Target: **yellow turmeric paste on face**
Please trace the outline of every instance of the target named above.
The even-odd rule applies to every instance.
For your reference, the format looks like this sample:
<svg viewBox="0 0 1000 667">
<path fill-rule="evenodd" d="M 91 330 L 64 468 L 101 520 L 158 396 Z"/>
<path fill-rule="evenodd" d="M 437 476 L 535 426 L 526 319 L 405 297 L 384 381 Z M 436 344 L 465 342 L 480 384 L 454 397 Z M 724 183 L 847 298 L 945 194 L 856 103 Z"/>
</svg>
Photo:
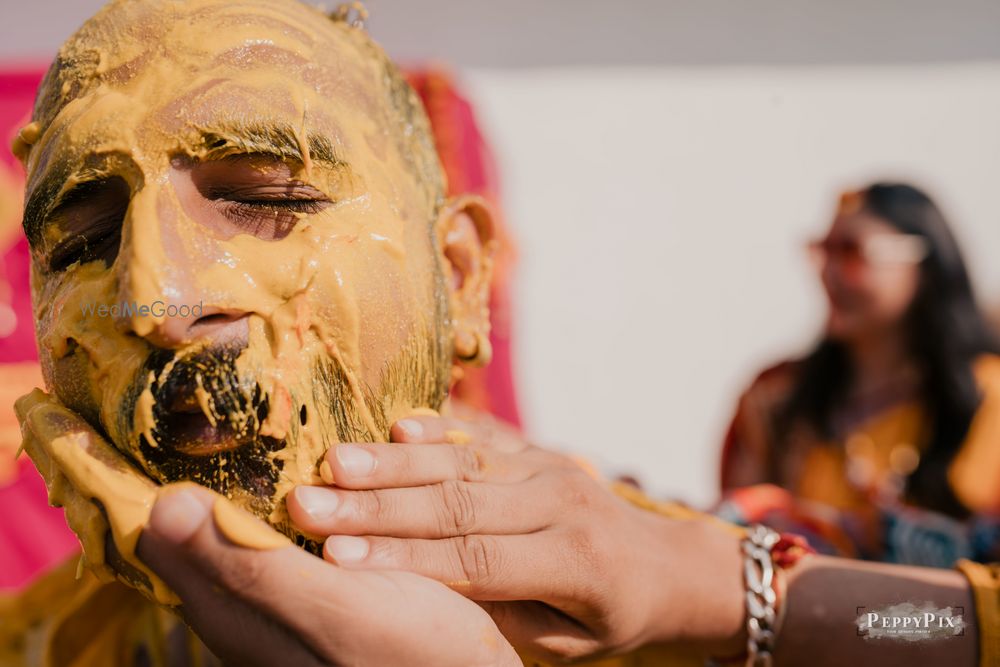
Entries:
<svg viewBox="0 0 1000 667">
<path fill-rule="evenodd" d="M 241 376 L 256 379 L 270 406 L 260 433 L 291 443 L 273 455 L 281 463 L 270 523 L 288 523 L 281 499 L 295 485 L 321 482 L 317 465 L 337 430 L 330 407 L 312 390 L 317 359 L 337 367 L 349 391 L 358 433 L 384 439 L 387 424 L 417 408 L 438 409 L 440 402 L 420 406 L 400 395 L 378 395 L 386 368 L 401 350 L 417 345 L 440 313 L 431 289 L 438 267 L 427 226 L 443 194 L 443 181 L 423 115 L 418 111 L 399 132 L 400 112 L 387 106 L 385 95 L 411 97 L 400 105 L 418 105 L 412 91 L 384 89 L 396 85 L 385 73 L 384 56 L 363 33 L 296 2 L 194 0 L 178 3 L 114 0 L 84 26 L 59 52 L 60 69 L 43 84 L 36 118 L 19 132 L 13 148 L 27 169 L 29 198 L 54 181 L 53 202 L 80 183 L 113 177 L 125 180 L 131 193 L 118 254 L 111 267 L 95 261 L 55 274 L 44 266 L 45 255 L 69 233 L 57 224 L 47 224 L 33 243 L 33 295 L 46 385 L 74 408 L 71 398 L 93 407 L 111 440 L 143 468 L 149 466 L 127 426 L 157 448 L 152 372 L 132 414 L 122 419 L 121 403 L 168 316 L 87 317 L 86 304 L 198 299 L 224 312 L 247 312 L 247 343 L 235 364 Z M 160 487 L 122 459 L 109 444 L 80 428 L 60 436 L 55 415 L 52 430 L 25 434 L 25 447 L 49 483 L 50 501 L 62 505 L 84 545 L 86 565 L 110 577 L 103 536 L 111 533 L 117 552 L 148 584 L 137 583 L 166 605 L 173 599 L 157 578 L 134 558 L 134 546 Z M 178 195 L 179 156 L 191 163 L 256 152 L 247 123 L 292 128 L 297 156 L 287 155 L 293 177 L 323 192 L 333 204 L 318 213 L 300 216 L 290 233 L 279 240 L 264 240 L 249 233 L 217 234 Z M 252 546 L 275 546 L 227 503 L 213 512 L 229 539 Z M 60 374 L 62 360 L 80 359 L 84 374 L 71 397 Z M 194 397 L 211 424 L 220 416 L 201 384 Z M 38 395 L 26 397 L 21 409 L 63 414 Z M 372 413 L 371 400 L 386 406 L 383 419 Z"/>
</svg>

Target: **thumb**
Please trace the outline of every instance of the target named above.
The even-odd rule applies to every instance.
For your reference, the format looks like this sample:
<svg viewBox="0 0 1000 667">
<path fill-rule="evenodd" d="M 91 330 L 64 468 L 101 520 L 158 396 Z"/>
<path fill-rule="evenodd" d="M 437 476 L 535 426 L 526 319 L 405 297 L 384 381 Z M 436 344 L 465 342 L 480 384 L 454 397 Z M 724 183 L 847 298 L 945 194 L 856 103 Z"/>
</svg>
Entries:
<svg viewBox="0 0 1000 667">
<path fill-rule="evenodd" d="M 229 549 L 244 551 L 249 555 L 259 555 L 258 552 L 234 546 L 216 530 L 213 509 L 217 503 L 226 499 L 196 485 L 184 483 L 167 487 L 152 509 L 149 522 L 137 544 L 137 555 L 169 584 L 183 601 L 181 612 L 188 623 L 211 650 L 227 663 L 264 666 L 277 664 L 318 665 L 322 663 L 300 638 L 266 608 L 249 603 L 230 589 L 233 582 L 219 576 L 220 572 L 236 564 Z"/>
</svg>

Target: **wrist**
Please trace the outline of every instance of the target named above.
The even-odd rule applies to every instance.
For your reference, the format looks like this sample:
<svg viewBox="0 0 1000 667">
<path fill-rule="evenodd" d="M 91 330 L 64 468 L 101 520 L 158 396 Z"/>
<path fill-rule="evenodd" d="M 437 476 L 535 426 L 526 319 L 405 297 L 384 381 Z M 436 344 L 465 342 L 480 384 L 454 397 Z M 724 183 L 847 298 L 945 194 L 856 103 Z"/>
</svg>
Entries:
<svg viewBox="0 0 1000 667">
<path fill-rule="evenodd" d="M 657 597 L 650 616 L 649 633 L 650 642 L 693 645 L 708 655 L 735 655 L 746 649 L 746 618 L 740 532 L 713 520 L 681 520 L 661 519 L 659 552 L 661 556 L 658 575 L 654 580 L 663 583 L 655 588 Z"/>
<path fill-rule="evenodd" d="M 744 593 L 746 615 L 745 650 L 724 654 L 716 653 L 713 660 L 721 664 L 756 665 L 771 665 L 772 660 L 787 608 L 788 581 L 785 570 L 794 567 L 803 556 L 815 553 L 803 538 L 790 534 L 782 535 L 762 525 L 750 526 L 742 540 Z"/>
</svg>

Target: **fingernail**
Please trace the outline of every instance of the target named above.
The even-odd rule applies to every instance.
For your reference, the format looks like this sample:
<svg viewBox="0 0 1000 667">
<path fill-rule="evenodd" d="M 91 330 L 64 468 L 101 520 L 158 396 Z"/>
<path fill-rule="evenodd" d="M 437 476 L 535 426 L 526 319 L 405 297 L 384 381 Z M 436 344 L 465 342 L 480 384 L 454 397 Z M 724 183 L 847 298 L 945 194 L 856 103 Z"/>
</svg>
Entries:
<svg viewBox="0 0 1000 667">
<path fill-rule="evenodd" d="M 332 517 L 339 505 L 339 498 L 335 492 L 320 487 L 310 486 L 299 486 L 294 491 L 296 500 L 302 508 L 314 521 L 323 522 Z"/>
<path fill-rule="evenodd" d="M 149 528 L 158 536 L 170 542 L 181 543 L 191 538 L 207 518 L 208 509 L 201 503 L 188 491 L 175 491 L 161 496 L 154 505 L 149 520 Z"/>
<path fill-rule="evenodd" d="M 366 558 L 369 552 L 369 544 L 367 539 L 353 536 L 330 536 L 325 543 L 325 549 L 328 555 L 335 562 L 339 564 L 358 562 Z"/>
<path fill-rule="evenodd" d="M 342 468 L 350 475 L 360 477 L 368 476 L 374 471 L 376 463 L 376 459 L 370 452 L 363 448 L 353 445 L 338 445 L 335 450 L 337 459 Z"/>
<path fill-rule="evenodd" d="M 413 419 L 405 418 L 397 421 L 396 425 L 403 433 L 407 439 L 417 439 L 421 438 L 424 432 L 424 428 L 422 423 Z"/>
</svg>

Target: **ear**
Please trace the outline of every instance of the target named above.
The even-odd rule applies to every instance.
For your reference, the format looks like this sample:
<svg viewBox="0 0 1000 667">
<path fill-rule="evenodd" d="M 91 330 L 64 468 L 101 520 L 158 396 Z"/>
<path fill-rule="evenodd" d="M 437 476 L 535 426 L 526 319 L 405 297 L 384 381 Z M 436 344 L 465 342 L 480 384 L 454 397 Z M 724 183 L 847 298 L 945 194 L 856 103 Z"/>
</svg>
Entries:
<svg viewBox="0 0 1000 667">
<path fill-rule="evenodd" d="M 475 195 L 462 195 L 451 199 L 441 208 L 436 225 L 439 243 L 444 256 L 444 271 L 449 293 L 452 333 L 456 360 L 471 365 L 482 366 L 490 361 L 492 354 L 490 340 L 489 298 L 496 241 L 493 237 L 493 217 L 485 200 Z"/>
</svg>

